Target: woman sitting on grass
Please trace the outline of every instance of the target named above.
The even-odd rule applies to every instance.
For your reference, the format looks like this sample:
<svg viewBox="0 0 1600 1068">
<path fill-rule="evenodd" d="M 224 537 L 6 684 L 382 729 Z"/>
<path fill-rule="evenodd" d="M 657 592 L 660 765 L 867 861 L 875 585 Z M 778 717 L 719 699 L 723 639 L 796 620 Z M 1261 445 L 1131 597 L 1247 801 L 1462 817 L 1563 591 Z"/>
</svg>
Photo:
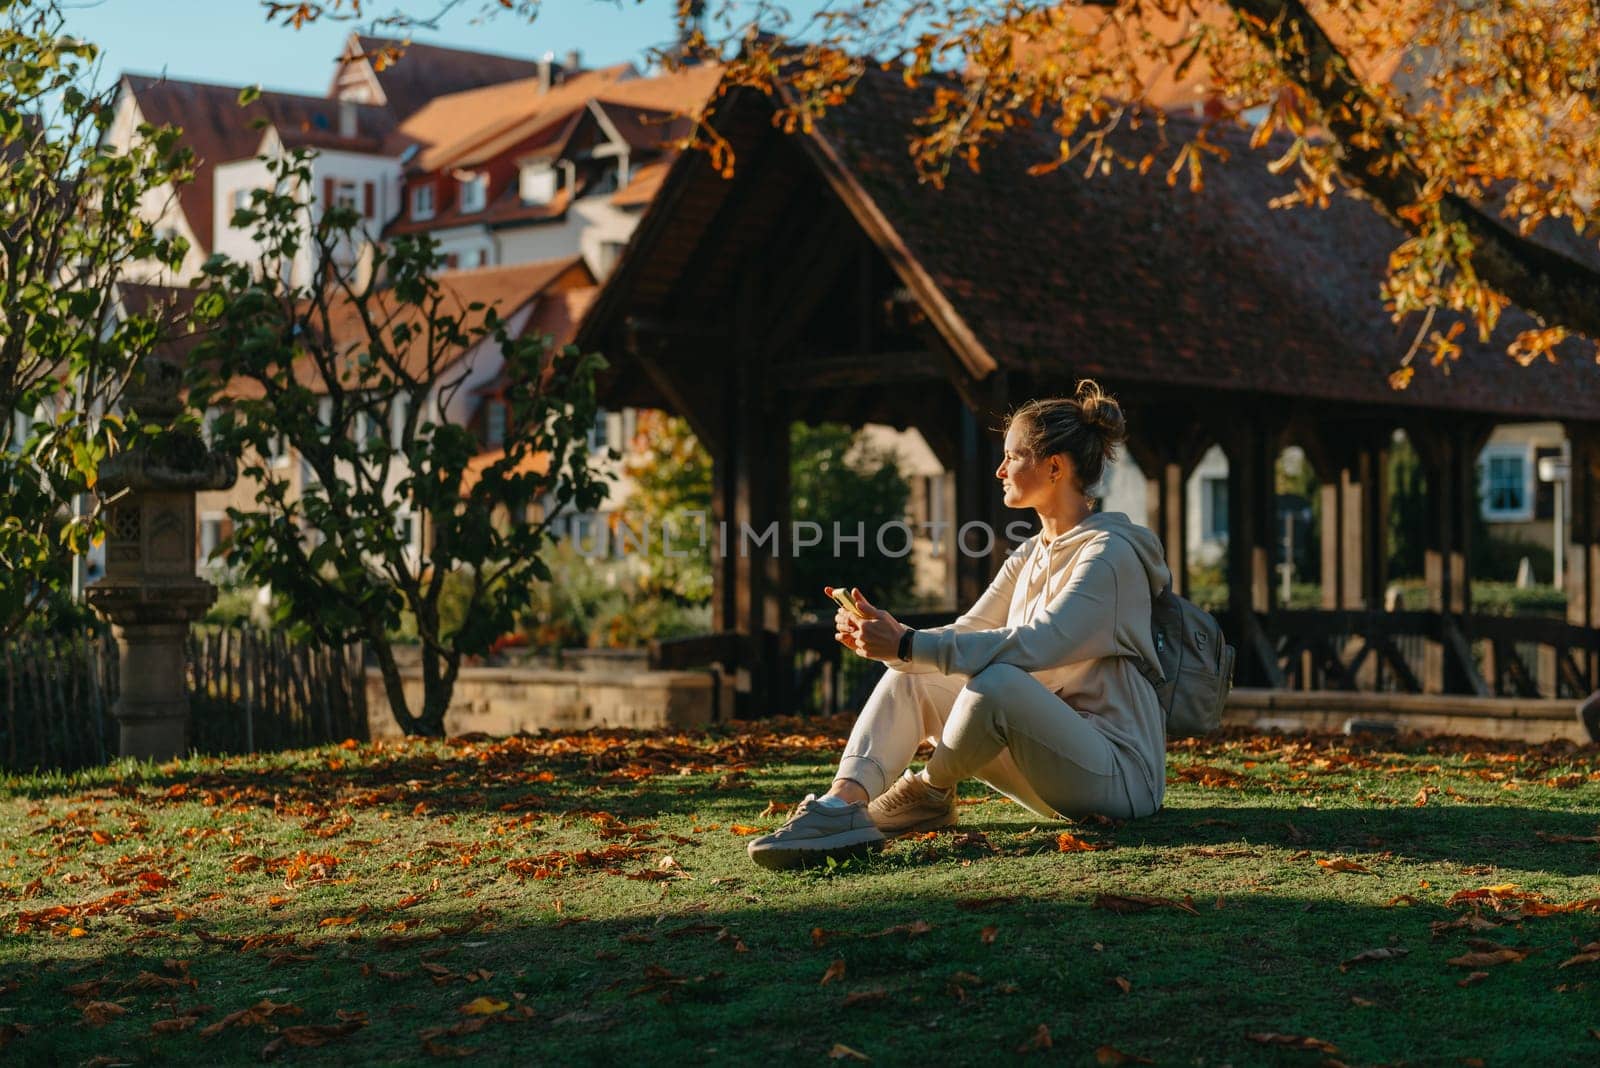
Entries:
<svg viewBox="0 0 1600 1068">
<path fill-rule="evenodd" d="M 1141 663 L 1157 664 L 1151 629 L 1152 600 L 1171 578 L 1157 536 L 1120 513 L 1094 513 L 1090 495 L 1126 434 L 1121 407 L 1086 379 L 1073 397 L 1030 401 L 1006 419 L 1004 458 L 997 471 L 1007 507 L 1035 509 L 1041 532 L 1015 549 L 977 603 L 951 625 L 916 632 L 852 591 L 862 619 L 840 607 L 836 615 L 836 639 L 860 655 L 889 665 L 856 722 L 832 785 L 823 797 L 808 795 L 781 829 L 749 842 L 749 856 L 765 868 L 787 868 L 882 848 L 885 838 L 953 825 L 957 784 L 974 776 L 1046 818 L 1095 814 L 1124 819 L 1153 814 L 1164 794 L 1164 724 L 1154 688 L 1141 671 Z M 908 767 L 923 740 L 936 740 L 935 751 L 921 772 Z"/>
</svg>

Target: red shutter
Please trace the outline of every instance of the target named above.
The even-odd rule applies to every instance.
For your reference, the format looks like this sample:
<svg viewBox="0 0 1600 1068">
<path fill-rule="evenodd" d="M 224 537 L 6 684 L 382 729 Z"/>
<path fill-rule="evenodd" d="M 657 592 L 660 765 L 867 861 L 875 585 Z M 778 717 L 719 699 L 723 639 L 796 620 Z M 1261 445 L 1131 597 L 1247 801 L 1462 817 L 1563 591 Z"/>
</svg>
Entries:
<svg viewBox="0 0 1600 1068">
<path fill-rule="evenodd" d="M 369 181 L 364 183 L 363 189 L 364 199 L 364 207 L 363 212 L 364 216 L 370 219 L 376 217 L 375 204 L 375 184 Z"/>
<path fill-rule="evenodd" d="M 325 213 L 335 207 L 336 183 L 335 179 L 331 177 L 325 177 L 324 184 L 323 210 Z"/>
</svg>

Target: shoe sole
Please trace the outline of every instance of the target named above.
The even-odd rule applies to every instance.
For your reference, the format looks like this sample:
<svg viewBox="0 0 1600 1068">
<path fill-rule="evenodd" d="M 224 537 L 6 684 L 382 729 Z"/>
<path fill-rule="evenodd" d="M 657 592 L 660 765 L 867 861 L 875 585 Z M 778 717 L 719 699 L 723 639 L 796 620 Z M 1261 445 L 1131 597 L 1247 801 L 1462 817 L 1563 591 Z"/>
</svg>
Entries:
<svg viewBox="0 0 1600 1068">
<path fill-rule="evenodd" d="M 897 838 L 912 834 L 938 830 L 956 826 L 958 822 L 958 814 L 952 811 L 937 817 L 930 817 L 908 826 L 891 830 L 880 825 L 879 829 L 886 837 Z"/>
<path fill-rule="evenodd" d="M 886 842 L 882 832 L 874 829 L 858 829 L 812 840 L 802 845 L 777 844 L 758 847 L 755 841 L 746 849 L 750 859 L 759 866 L 772 870 L 792 869 L 825 862 L 830 857 L 836 860 L 864 856 L 881 850 Z"/>
</svg>

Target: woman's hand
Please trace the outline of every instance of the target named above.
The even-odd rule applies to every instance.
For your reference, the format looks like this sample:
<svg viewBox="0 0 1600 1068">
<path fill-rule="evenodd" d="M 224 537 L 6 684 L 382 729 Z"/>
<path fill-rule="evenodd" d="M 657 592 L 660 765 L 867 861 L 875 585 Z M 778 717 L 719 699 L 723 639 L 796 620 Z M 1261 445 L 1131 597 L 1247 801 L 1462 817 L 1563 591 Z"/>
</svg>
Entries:
<svg viewBox="0 0 1600 1068">
<path fill-rule="evenodd" d="M 900 639 L 907 628 L 886 611 L 872 606 L 857 588 L 850 591 L 856 605 L 868 618 L 860 619 L 840 608 L 836 613 L 836 640 L 861 656 L 890 663 L 897 659 Z"/>
</svg>

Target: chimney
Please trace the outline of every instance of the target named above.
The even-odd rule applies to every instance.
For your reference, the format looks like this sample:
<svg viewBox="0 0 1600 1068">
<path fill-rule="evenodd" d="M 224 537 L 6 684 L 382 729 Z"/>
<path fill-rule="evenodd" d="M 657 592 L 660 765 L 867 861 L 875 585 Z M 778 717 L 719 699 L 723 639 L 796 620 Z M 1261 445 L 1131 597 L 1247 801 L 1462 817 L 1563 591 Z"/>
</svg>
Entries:
<svg viewBox="0 0 1600 1068">
<path fill-rule="evenodd" d="M 538 75 L 541 92 L 548 92 L 552 86 L 554 62 L 552 53 L 546 53 L 538 62 Z"/>
<path fill-rule="evenodd" d="M 577 49 L 572 49 L 566 53 L 564 65 L 565 77 L 571 77 L 577 74 L 581 67 L 581 52 Z"/>
<path fill-rule="evenodd" d="M 338 102 L 339 109 L 338 120 L 338 137 L 349 139 L 358 136 L 358 106 L 355 101 L 341 98 Z"/>
</svg>

